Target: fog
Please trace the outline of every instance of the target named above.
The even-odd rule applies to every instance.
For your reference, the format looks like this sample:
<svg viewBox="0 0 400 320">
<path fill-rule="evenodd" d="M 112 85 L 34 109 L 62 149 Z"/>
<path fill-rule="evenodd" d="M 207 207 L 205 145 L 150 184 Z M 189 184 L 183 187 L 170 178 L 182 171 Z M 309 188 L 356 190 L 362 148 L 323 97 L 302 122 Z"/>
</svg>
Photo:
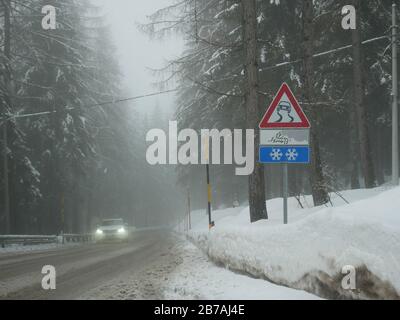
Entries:
<svg viewBox="0 0 400 320">
<path fill-rule="evenodd" d="M 140 95 L 158 91 L 154 84 L 158 80 L 151 71 L 150 69 L 157 69 L 163 67 L 168 60 L 175 58 L 182 52 L 183 42 L 178 36 L 171 36 L 165 39 L 151 39 L 145 34 L 138 29 L 137 24 L 141 24 L 149 22 L 147 17 L 155 11 L 172 3 L 172 0 L 154 0 L 150 1 L 134 0 L 92 0 L 93 3 L 101 7 L 107 22 L 112 32 L 113 40 L 117 50 L 116 56 L 123 76 L 123 85 L 130 94 L 135 95 Z M 136 104 L 136 108 L 142 112 L 150 112 L 155 105 L 159 104 L 160 108 L 169 112 L 173 111 L 174 94 L 166 94 L 156 97 L 146 98 L 141 100 Z"/>
<path fill-rule="evenodd" d="M 156 76 L 152 70 L 163 68 L 169 60 L 177 58 L 181 54 L 183 47 L 183 42 L 178 35 L 172 35 L 162 39 L 154 39 L 140 30 L 139 25 L 149 23 L 148 16 L 160 9 L 171 4 L 172 0 L 143 1 L 139 0 L 92 0 L 94 5 L 99 6 L 106 24 L 110 30 L 112 36 L 111 40 L 116 49 L 114 57 L 118 64 L 122 75 L 121 84 L 123 95 L 131 97 L 162 91 L 156 83 L 161 79 Z M 147 192 L 135 191 L 140 193 L 140 203 L 136 203 L 132 210 L 124 211 L 115 206 L 110 206 L 108 212 L 120 212 L 116 215 L 124 216 L 128 221 L 140 226 L 147 226 L 153 224 L 168 223 L 165 217 L 183 209 L 184 203 L 182 198 L 178 203 L 169 201 L 168 197 L 178 198 L 181 191 L 176 183 L 177 179 L 174 166 L 166 166 L 162 168 L 156 168 L 142 162 L 145 158 L 144 150 L 131 149 L 131 153 L 140 158 L 141 166 L 150 174 L 145 179 L 151 185 L 163 185 L 167 183 L 173 187 L 165 190 L 164 195 L 157 199 L 153 199 Z M 173 120 L 175 109 L 175 93 L 168 93 L 152 97 L 148 97 L 133 101 L 124 107 L 135 111 L 134 116 L 141 119 L 144 115 L 148 120 L 150 128 L 157 127 L 165 127 L 167 120 Z M 145 131 L 141 136 L 134 135 L 129 138 L 137 144 L 144 145 Z M 154 121 L 154 115 L 161 113 L 160 120 Z M 132 182 L 131 189 L 137 190 L 137 182 Z M 169 89 L 174 88 L 174 83 L 170 83 Z M 166 208 L 167 202 L 172 208 Z M 133 170 L 126 166 L 125 170 Z M 132 158 L 133 162 L 138 161 Z M 125 187 L 129 189 L 129 184 Z"/>
<path fill-rule="evenodd" d="M 274 5 L 261 0 L 259 10 L 265 18 L 259 19 L 260 54 L 259 85 L 262 95 L 257 96 L 260 117 L 250 116 L 247 95 L 250 91 L 244 66 L 252 64 L 246 62 L 243 47 L 242 9 L 238 6 L 228 6 L 229 2 L 219 2 L 210 7 L 206 2 L 163 0 L 154 1 L 124 0 L 57 0 L 58 24 L 53 30 L 44 29 L 40 19 L 30 11 L 41 12 L 41 3 L 31 0 L 32 7 L 16 5 L 9 19 L 0 17 L 0 24 L 12 26 L 3 32 L 10 38 L 4 51 L 10 53 L 10 77 L 5 77 L 0 90 L 10 108 L 4 111 L 18 116 L 17 124 L 8 127 L 6 146 L 10 148 L 10 156 L 3 161 L 6 168 L 4 211 L 7 222 L 4 229 L 19 233 L 55 234 L 61 232 L 88 232 L 102 218 L 121 217 L 138 226 L 163 225 L 175 222 L 171 217 L 188 212 L 189 194 L 191 210 L 206 209 L 210 197 L 212 210 L 246 204 L 254 193 L 263 208 L 265 200 L 282 196 L 282 168 L 274 163 L 260 164 L 255 154 L 254 166 L 260 185 L 253 186 L 248 177 L 235 175 L 236 164 L 210 164 L 210 188 L 207 187 L 205 166 L 190 162 L 180 165 L 164 165 L 160 162 L 149 163 L 146 156 L 154 143 L 146 140 L 146 133 L 157 128 L 168 131 L 168 120 L 177 120 L 178 130 L 186 129 L 249 129 L 258 127 L 262 115 L 283 82 L 287 82 L 317 130 L 320 146 L 313 147 L 314 152 L 321 150 L 320 163 L 310 167 L 299 163 L 289 169 L 290 193 L 295 195 L 316 193 L 314 185 L 325 185 L 324 190 L 312 196 L 317 204 L 328 203 L 330 191 L 384 184 L 390 168 L 391 150 L 382 142 L 391 139 L 390 125 L 381 121 L 390 117 L 389 109 L 376 106 L 389 106 L 390 63 L 387 54 L 382 60 L 382 53 L 385 47 L 383 35 L 388 29 L 386 18 L 370 24 L 380 26 L 376 31 L 367 33 L 361 38 L 374 39 L 374 46 L 365 46 L 368 63 L 359 62 L 352 66 L 345 63 L 351 55 L 351 50 L 333 50 L 351 42 L 350 34 L 341 32 L 340 19 L 334 22 L 338 31 L 329 30 L 327 37 L 315 38 L 323 44 L 316 52 L 326 49 L 338 56 L 334 65 L 328 67 L 322 59 L 314 59 L 314 72 L 319 78 L 309 80 L 317 89 L 312 100 L 325 103 L 314 116 L 308 109 L 314 104 L 304 97 L 304 73 L 299 45 L 303 39 L 299 28 L 303 23 L 292 7 Z M 371 121 L 357 112 L 346 115 L 350 118 L 358 116 L 364 129 L 369 127 L 380 134 L 359 139 L 353 126 L 343 120 L 343 110 L 352 110 L 352 74 L 377 67 L 365 81 L 371 94 L 365 99 Z M 162 80 L 149 70 L 162 69 L 171 61 L 175 62 L 173 73 L 179 81 L 179 101 L 173 93 L 132 100 L 126 98 L 156 93 L 161 89 L 154 84 Z M 169 31 L 173 35 L 162 39 L 152 39 L 137 26 L 153 22 L 156 34 Z M 366 151 L 369 145 L 379 147 L 374 153 L 359 155 L 357 149 L 362 140 Z M 164 143 L 161 151 L 156 149 L 157 155 L 170 151 L 174 144 Z M 173 9 L 165 10 L 157 18 L 152 14 L 174 3 Z M 295 62 L 282 64 L 288 57 Z M 177 88 L 177 84 L 170 83 L 169 89 Z M 167 71 L 162 77 L 173 76 Z M 22 182 L 9 184 L 6 180 Z M 33 28 L 35 32 L 21 32 Z M 285 20 L 276 18 L 284 14 Z M 179 30 L 184 32 L 180 39 Z"/>
<path fill-rule="evenodd" d="M 346 6 L 344 1 L 310 0 L 287 1 L 245 0 L 1 0 L 0 11 L 0 299 L 127 299 L 200 298 L 205 300 L 279 298 L 400 299 L 399 265 L 400 243 L 399 199 L 398 88 L 398 24 L 400 13 L 392 1 L 355 1 Z M 160 311 L 152 305 L 152 316 L 201 314 L 242 315 L 240 308 L 196 308 L 162 306 Z M 262 279 L 252 279 L 218 268 L 219 265 Z"/>
</svg>

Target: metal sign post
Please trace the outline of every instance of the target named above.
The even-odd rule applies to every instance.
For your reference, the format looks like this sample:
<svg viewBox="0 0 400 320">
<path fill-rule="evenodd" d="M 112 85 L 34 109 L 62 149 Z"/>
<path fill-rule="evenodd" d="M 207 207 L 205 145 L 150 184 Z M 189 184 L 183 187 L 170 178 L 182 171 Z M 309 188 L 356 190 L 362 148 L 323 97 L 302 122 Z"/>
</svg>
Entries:
<svg viewBox="0 0 400 320">
<path fill-rule="evenodd" d="M 287 163 L 284 163 L 283 166 L 283 202 L 284 220 L 284 224 L 287 224 L 288 222 L 288 167 Z"/>
</svg>

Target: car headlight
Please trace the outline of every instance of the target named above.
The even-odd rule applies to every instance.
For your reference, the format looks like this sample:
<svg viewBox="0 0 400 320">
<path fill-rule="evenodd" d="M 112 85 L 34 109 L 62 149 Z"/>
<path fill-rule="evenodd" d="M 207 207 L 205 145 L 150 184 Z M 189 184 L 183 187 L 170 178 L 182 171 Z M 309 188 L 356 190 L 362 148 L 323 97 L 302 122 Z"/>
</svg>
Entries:
<svg viewBox="0 0 400 320">
<path fill-rule="evenodd" d="M 97 235 L 102 235 L 103 233 L 103 231 L 101 229 L 97 229 L 96 232 Z"/>
<path fill-rule="evenodd" d="M 123 228 L 118 229 L 118 231 L 117 232 L 121 234 L 121 233 L 125 233 L 126 232 L 125 228 L 121 227 Z"/>
</svg>

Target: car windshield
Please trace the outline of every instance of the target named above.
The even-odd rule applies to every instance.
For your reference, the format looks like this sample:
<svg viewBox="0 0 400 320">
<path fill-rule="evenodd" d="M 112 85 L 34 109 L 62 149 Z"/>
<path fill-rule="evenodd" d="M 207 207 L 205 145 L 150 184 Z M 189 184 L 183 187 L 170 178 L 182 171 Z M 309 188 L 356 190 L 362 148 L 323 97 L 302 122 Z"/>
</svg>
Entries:
<svg viewBox="0 0 400 320">
<path fill-rule="evenodd" d="M 105 220 L 102 222 L 102 226 L 109 226 L 122 225 L 123 223 L 124 222 L 120 219 L 115 219 L 117 220 Z"/>
</svg>

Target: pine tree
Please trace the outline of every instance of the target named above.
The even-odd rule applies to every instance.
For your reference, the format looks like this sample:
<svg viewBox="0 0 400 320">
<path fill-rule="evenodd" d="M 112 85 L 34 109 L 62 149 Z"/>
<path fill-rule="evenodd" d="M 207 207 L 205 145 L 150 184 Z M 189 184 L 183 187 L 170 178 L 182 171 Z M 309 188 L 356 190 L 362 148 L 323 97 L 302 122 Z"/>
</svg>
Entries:
<svg viewBox="0 0 400 320">
<path fill-rule="evenodd" d="M 246 90 L 246 123 L 248 128 L 254 128 L 256 133 L 255 136 L 255 154 L 254 158 L 257 159 L 260 142 L 259 134 L 257 130 L 260 116 L 259 103 L 259 93 L 258 58 L 257 39 L 258 35 L 257 30 L 257 12 L 255 0 L 242 0 L 243 14 L 243 26 L 244 34 L 243 38 L 245 50 L 245 70 L 247 83 Z M 265 192 L 264 169 L 263 165 L 256 161 L 254 172 L 249 177 L 249 196 L 250 218 L 251 222 L 255 222 L 259 220 L 268 218 L 267 214 L 265 200 Z"/>
</svg>

